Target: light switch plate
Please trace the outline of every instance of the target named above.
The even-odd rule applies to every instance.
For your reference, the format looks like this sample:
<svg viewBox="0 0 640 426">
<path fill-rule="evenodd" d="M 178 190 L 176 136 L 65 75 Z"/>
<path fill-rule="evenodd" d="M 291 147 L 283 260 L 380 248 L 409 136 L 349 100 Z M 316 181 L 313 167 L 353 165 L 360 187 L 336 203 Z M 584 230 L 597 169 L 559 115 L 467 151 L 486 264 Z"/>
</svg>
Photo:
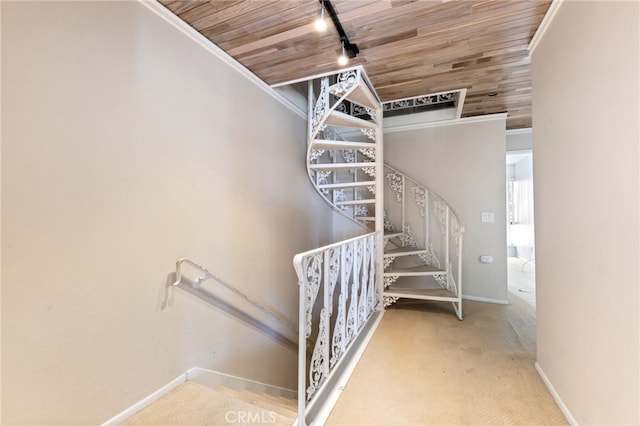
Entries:
<svg viewBox="0 0 640 426">
<path fill-rule="evenodd" d="M 481 218 L 482 222 L 489 223 L 493 223 L 495 220 L 495 213 L 493 212 L 482 212 Z"/>
</svg>

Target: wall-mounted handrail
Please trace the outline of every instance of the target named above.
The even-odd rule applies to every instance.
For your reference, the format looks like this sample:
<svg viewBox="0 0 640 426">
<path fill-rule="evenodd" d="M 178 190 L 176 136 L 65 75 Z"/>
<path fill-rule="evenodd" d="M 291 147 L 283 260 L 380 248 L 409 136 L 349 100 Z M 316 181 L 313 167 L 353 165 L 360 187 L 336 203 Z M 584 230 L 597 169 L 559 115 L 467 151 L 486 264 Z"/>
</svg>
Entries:
<svg viewBox="0 0 640 426">
<path fill-rule="evenodd" d="M 291 330 L 294 334 L 298 335 L 298 330 L 291 322 L 270 310 L 270 309 L 252 299 L 239 289 L 213 274 L 206 268 L 188 258 L 181 258 L 176 263 L 175 281 L 172 284 L 172 286 L 177 286 L 181 284 L 183 280 L 182 269 L 182 265 L 186 263 L 204 274 L 199 276 L 194 280 L 186 278 L 190 287 L 194 289 L 200 289 L 203 282 L 210 279 L 215 281 L 244 300 L 251 305 L 278 322 Z M 275 330 L 256 319 L 251 316 L 251 320 L 245 319 L 246 315 L 241 315 L 246 322 L 251 322 L 254 326 L 256 321 L 264 326 L 268 327 L 270 332 L 278 334 Z M 292 341 L 284 336 L 286 340 Z"/>
</svg>

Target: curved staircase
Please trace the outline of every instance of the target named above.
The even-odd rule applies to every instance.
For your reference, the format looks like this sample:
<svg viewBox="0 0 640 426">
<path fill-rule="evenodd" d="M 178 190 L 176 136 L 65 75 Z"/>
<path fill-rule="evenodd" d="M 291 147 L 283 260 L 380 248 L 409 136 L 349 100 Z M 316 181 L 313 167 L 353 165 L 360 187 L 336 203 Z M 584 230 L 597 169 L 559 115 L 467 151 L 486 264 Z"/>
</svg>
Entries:
<svg viewBox="0 0 640 426">
<path fill-rule="evenodd" d="M 458 318 L 462 321 L 462 295 L 461 290 L 462 260 L 462 237 L 464 230 L 450 206 L 440 197 L 415 180 L 386 164 L 385 174 L 389 189 L 396 196 L 385 199 L 385 211 L 390 213 L 391 218 L 385 218 L 386 245 L 383 257 L 384 265 L 384 306 L 388 307 L 400 298 L 451 302 Z M 395 232 L 392 223 L 400 223 L 401 232 Z"/>
<path fill-rule="evenodd" d="M 307 168 L 310 179 L 323 198 L 337 211 L 371 231 L 384 231 L 384 253 L 381 260 L 384 264 L 384 284 L 383 303 L 386 308 L 401 298 L 452 302 L 456 315 L 462 320 L 461 283 L 461 249 L 463 229 L 449 205 L 440 197 L 421 184 L 381 161 L 382 153 L 382 106 L 361 67 L 332 76 L 324 76 L 317 82 L 309 84 L 309 129 L 307 159 Z M 392 199 L 401 205 L 401 211 L 390 218 L 384 217 L 388 210 L 395 211 Z M 392 196 L 382 202 L 384 191 L 382 187 L 385 176 Z M 430 235 L 430 228 L 440 227 L 440 235 Z M 413 237 L 411 229 L 421 228 L 419 237 Z M 384 221 L 376 226 L 376 218 L 382 215 Z M 395 231 L 392 223 L 400 223 L 400 231 Z M 409 202 L 405 199 L 405 194 L 411 194 Z M 378 176 L 378 171 L 383 168 L 382 176 Z"/>
<path fill-rule="evenodd" d="M 325 402 L 335 401 L 343 384 L 341 377 L 348 377 L 382 315 L 382 311 L 401 298 L 451 302 L 458 318 L 462 320 L 461 287 L 461 261 L 463 228 L 446 202 L 424 186 L 383 162 L 383 106 L 361 66 L 334 74 L 327 74 L 308 81 L 308 102 L 307 169 L 310 180 L 322 198 L 335 210 L 363 228 L 363 235 L 295 255 L 294 263 L 300 287 L 299 334 L 299 348 L 298 409 L 298 424 L 321 422 L 328 414 Z M 385 198 L 385 177 L 392 196 Z"/>
<path fill-rule="evenodd" d="M 378 190 L 377 183 L 381 181 L 377 171 L 381 166 L 381 162 L 376 160 L 376 154 L 382 148 L 381 104 L 367 80 L 361 69 L 352 69 L 334 76 L 327 76 L 320 79 L 317 100 L 314 92 L 316 88 L 310 83 L 310 121 L 308 141 L 307 168 L 309 176 L 315 187 L 326 201 L 342 214 L 371 230 L 375 229 L 376 202 L 381 200 L 382 192 Z"/>
</svg>

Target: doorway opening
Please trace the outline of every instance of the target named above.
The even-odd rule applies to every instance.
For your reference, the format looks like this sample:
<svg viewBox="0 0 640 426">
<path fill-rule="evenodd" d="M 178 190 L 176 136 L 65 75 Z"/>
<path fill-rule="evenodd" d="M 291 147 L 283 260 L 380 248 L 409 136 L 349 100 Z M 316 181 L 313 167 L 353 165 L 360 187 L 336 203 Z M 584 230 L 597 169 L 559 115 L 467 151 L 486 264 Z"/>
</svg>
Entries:
<svg viewBox="0 0 640 426">
<path fill-rule="evenodd" d="M 508 265 L 508 281 L 509 293 L 520 298 L 535 308 L 535 245 L 534 222 L 532 150 L 523 150 L 521 151 L 508 151 L 506 156 L 507 178 L 506 186 L 507 202 L 507 243 Z"/>
</svg>

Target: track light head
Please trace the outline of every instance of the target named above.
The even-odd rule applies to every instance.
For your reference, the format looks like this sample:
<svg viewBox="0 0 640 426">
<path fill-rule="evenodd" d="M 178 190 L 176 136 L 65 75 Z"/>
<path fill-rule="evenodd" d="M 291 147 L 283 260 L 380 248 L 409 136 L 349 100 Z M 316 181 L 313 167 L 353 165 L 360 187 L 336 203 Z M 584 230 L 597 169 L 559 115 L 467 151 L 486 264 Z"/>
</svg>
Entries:
<svg viewBox="0 0 640 426">
<path fill-rule="evenodd" d="M 321 10 L 318 15 L 318 16 L 314 22 L 314 26 L 316 31 L 318 32 L 322 32 L 326 31 L 327 27 L 327 24 L 325 16 L 325 9 L 324 2 L 321 2 Z"/>
<path fill-rule="evenodd" d="M 338 58 L 338 65 L 342 66 L 342 67 L 348 64 L 349 62 L 349 57 L 347 56 L 347 52 L 345 52 L 344 48 L 344 44 L 342 47 L 342 52 Z"/>
</svg>

